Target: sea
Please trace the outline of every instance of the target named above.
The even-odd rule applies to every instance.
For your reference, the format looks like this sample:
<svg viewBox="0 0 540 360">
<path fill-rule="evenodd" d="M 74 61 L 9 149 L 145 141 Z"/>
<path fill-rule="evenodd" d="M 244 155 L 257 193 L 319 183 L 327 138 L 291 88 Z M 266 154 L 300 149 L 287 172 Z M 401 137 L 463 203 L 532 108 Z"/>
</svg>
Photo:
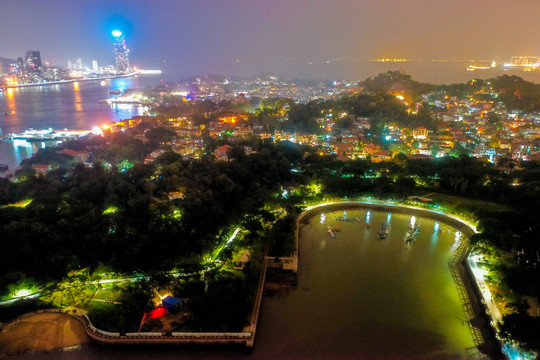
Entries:
<svg viewBox="0 0 540 360">
<path fill-rule="evenodd" d="M 90 130 L 94 127 L 144 114 L 145 108 L 125 104 L 111 105 L 99 101 L 112 97 L 110 90 L 143 89 L 148 86 L 155 86 L 163 82 L 177 82 L 185 77 L 177 72 L 171 71 L 158 75 L 142 75 L 124 78 L 111 79 L 104 82 L 96 81 L 85 81 L 55 85 L 10 89 L 0 93 L 0 138 L 29 129 L 80 130 Z M 466 70 L 469 62 L 435 62 L 431 61 L 396 63 L 382 63 L 369 61 L 357 62 L 333 62 L 325 63 L 302 63 L 298 62 L 288 63 L 281 67 L 281 74 L 290 78 L 360 81 L 386 71 L 401 71 L 410 75 L 417 81 L 439 84 L 462 83 L 474 78 L 489 78 L 505 74 L 520 76 L 527 80 L 540 83 L 540 71 L 525 72 L 521 71 L 483 70 L 472 72 Z M 1 140 L 0 145 L 0 164 L 7 164 L 9 168 L 8 173 L 13 171 L 23 159 L 28 158 L 40 148 L 57 144 L 57 142 L 30 142 L 18 140 Z M 230 75 L 248 76 L 253 75 L 239 71 Z"/>
</svg>

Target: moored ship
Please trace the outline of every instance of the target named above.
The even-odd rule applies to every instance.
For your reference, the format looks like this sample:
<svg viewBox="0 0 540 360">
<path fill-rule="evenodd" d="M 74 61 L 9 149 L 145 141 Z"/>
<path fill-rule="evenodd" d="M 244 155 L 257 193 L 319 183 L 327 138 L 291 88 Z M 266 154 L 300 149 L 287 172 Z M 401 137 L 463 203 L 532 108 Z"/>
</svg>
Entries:
<svg viewBox="0 0 540 360">
<path fill-rule="evenodd" d="M 76 139 L 82 136 L 84 136 L 90 133 L 90 130 L 64 130 L 42 129 L 32 129 L 32 128 L 20 133 L 13 133 L 9 135 L 9 139 L 16 140 L 25 140 L 30 142 L 41 141 L 63 140 L 72 139 Z"/>
</svg>

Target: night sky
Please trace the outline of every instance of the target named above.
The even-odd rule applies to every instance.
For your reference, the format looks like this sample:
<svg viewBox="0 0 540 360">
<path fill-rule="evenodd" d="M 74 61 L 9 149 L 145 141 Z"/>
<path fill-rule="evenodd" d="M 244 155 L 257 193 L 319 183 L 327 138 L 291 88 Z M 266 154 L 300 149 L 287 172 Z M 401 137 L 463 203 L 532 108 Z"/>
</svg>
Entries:
<svg viewBox="0 0 540 360">
<path fill-rule="evenodd" d="M 148 68 L 156 68 L 186 76 L 210 73 L 251 75 L 263 72 L 290 72 L 291 63 L 325 62 L 337 59 L 366 60 L 378 57 L 399 57 L 419 60 L 472 58 L 505 60 L 514 55 L 540 55 L 537 24 L 540 13 L 540 0 L 454 0 L 450 1 L 428 0 L 193 0 L 112 1 L 108 0 L 2 0 L 0 11 L 0 56 L 14 58 L 24 55 L 25 50 L 41 50 L 42 59 L 65 66 L 68 59 L 82 58 L 88 66 L 93 58 L 101 65 L 113 64 L 111 31 L 117 28 L 126 34 L 132 65 Z"/>
</svg>

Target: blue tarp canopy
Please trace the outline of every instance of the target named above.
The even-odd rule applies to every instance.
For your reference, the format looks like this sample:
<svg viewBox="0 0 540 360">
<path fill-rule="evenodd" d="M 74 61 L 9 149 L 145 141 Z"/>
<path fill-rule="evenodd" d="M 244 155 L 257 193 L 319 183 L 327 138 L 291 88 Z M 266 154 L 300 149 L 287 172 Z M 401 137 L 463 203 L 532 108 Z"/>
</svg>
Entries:
<svg viewBox="0 0 540 360">
<path fill-rule="evenodd" d="M 182 301 L 181 299 L 170 296 L 168 296 L 162 299 L 162 306 L 169 310 L 169 311 L 178 305 L 182 303 Z"/>
</svg>

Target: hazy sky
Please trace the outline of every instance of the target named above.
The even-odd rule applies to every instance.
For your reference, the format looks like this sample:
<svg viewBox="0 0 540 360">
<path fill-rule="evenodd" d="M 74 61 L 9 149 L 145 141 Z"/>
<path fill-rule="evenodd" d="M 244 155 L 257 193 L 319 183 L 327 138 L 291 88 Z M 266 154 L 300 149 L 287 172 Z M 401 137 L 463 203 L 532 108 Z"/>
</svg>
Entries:
<svg viewBox="0 0 540 360">
<path fill-rule="evenodd" d="M 15 58 L 23 55 L 26 50 L 40 50 L 44 60 L 64 65 L 68 59 L 82 58 L 85 64 L 96 58 L 101 65 L 113 63 L 111 30 L 120 29 L 126 34 L 132 64 L 147 68 L 159 68 L 186 76 L 210 73 L 234 74 L 254 74 L 262 72 L 282 72 L 292 69 L 291 64 L 343 59 L 365 60 L 378 57 L 402 57 L 422 60 L 448 58 L 506 59 L 513 55 L 540 55 L 538 36 L 539 0 L 339 0 L 129 0 L 2 0 L 0 5 L 0 56 Z"/>
</svg>

